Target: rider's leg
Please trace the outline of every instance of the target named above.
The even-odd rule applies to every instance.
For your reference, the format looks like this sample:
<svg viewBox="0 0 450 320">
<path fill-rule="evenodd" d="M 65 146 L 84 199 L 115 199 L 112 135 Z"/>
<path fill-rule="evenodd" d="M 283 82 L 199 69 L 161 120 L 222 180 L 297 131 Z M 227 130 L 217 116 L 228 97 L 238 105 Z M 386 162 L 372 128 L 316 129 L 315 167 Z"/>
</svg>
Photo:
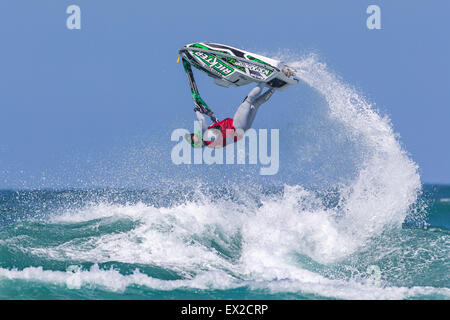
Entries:
<svg viewBox="0 0 450 320">
<path fill-rule="evenodd" d="M 254 107 L 251 112 L 250 117 L 250 127 L 253 122 L 257 112 L 260 106 L 264 103 L 268 101 L 274 92 L 274 90 L 273 89 L 269 89 L 263 94 L 258 97 L 255 101 L 253 105 Z"/>
<path fill-rule="evenodd" d="M 263 84 L 261 83 L 260 82 L 257 86 L 252 89 L 244 100 L 244 102 L 247 101 L 253 104 L 254 101 L 260 96 L 263 89 Z"/>
<path fill-rule="evenodd" d="M 271 89 L 263 94 L 261 94 L 263 86 L 264 85 L 260 84 L 251 90 L 249 94 L 243 102 L 239 107 L 236 112 L 233 119 L 233 123 L 236 129 L 236 130 L 240 129 L 244 131 L 244 132 L 250 128 L 256 115 L 259 106 L 268 100 L 273 92 Z"/>
</svg>

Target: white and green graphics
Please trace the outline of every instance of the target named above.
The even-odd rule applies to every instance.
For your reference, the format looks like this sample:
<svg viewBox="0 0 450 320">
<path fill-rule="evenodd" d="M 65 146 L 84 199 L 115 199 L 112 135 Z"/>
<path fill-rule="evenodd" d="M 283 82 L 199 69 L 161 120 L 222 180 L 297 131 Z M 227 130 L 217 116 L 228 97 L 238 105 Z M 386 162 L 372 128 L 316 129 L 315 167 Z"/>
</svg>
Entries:
<svg viewBox="0 0 450 320">
<path fill-rule="evenodd" d="M 228 51 L 218 50 L 212 49 L 202 44 L 197 43 L 190 46 L 198 49 L 213 51 L 228 55 L 231 57 L 218 56 L 213 53 L 210 53 L 202 51 L 193 51 L 193 54 L 205 64 L 222 75 L 225 76 L 229 76 L 237 69 L 259 80 L 265 80 L 275 71 L 270 65 L 265 62 L 248 54 L 246 58 L 249 62 L 233 57 Z"/>
<path fill-rule="evenodd" d="M 223 54 L 230 55 L 230 57 L 221 57 L 216 55 L 201 51 L 194 51 L 193 54 L 204 63 L 211 68 L 219 72 L 225 76 L 231 75 L 236 68 L 242 71 L 242 72 L 246 72 L 246 68 L 249 74 L 255 78 L 260 80 L 267 79 L 273 72 L 273 68 L 270 68 L 268 63 L 251 56 L 252 55 L 246 55 L 248 60 L 257 63 L 251 63 L 241 60 L 233 58 L 229 52 L 225 51 L 212 49 L 206 46 L 198 43 L 191 45 L 191 47 L 219 52 Z M 230 63 L 233 67 L 229 66 Z M 224 63 L 228 62 L 229 64 Z"/>
<path fill-rule="evenodd" d="M 235 64 L 238 66 L 240 66 L 248 69 L 251 75 L 258 78 L 265 79 L 271 75 L 273 71 L 273 69 L 271 69 L 254 64 L 245 62 L 246 61 L 237 60 Z"/>
<path fill-rule="evenodd" d="M 268 87 L 278 90 L 283 90 L 293 84 L 297 83 L 299 79 L 294 79 L 293 74 L 289 75 L 285 74 L 283 70 L 288 67 L 283 62 L 254 53 L 222 44 L 205 42 L 196 42 L 198 43 L 187 44 L 179 50 L 179 54 L 186 61 L 201 71 L 206 73 L 213 78 L 216 84 L 224 87 L 235 86 L 237 87 L 246 85 L 254 82 L 259 83 L 263 82 Z"/>
<path fill-rule="evenodd" d="M 226 64 L 219 58 L 213 55 L 204 52 L 198 51 L 194 51 L 193 54 L 211 68 L 217 71 L 222 74 L 222 75 L 227 76 L 234 72 L 234 68 L 231 67 Z"/>
</svg>

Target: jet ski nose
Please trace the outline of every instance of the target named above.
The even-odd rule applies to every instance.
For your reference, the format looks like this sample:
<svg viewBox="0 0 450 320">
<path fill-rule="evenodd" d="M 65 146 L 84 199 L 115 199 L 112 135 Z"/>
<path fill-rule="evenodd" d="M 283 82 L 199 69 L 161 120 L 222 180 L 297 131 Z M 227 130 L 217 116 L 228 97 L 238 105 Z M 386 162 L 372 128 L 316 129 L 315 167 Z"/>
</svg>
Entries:
<svg viewBox="0 0 450 320">
<path fill-rule="evenodd" d="M 295 76 L 296 72 L 295 74 L 295 69 L 292 68 L 286 65 L 282 68 L 281 72 L 282 71 L 287 77 Z"/>
</svg>

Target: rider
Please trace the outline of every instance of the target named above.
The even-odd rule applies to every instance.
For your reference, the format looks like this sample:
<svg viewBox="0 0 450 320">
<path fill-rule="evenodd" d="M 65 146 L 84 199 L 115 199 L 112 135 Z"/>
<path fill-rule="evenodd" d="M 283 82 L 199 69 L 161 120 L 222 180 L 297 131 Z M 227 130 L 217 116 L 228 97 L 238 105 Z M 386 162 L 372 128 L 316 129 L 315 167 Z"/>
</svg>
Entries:
<svg viewBox="0 0 450 320">
<path fill-rule="evenodd" d="M 259 107 L 262 104 L 268 100 L 274 92 L 274 89 L 270 89 L 263 93 L 262 94 L 263 84 L 261 83 L 252 89 L 237 110 L 233 119 L 227 118 L 208 126 L 200 108 L 196 107 L 194 110 L 202 128 L 202 132 L 198 131 L 194 133 L 185 135 L 186 140 L 195 148 L 207 146 L 213 148 L 223 147 L 242 138 L 244 133 L 251 127 Z"/>
</svg>

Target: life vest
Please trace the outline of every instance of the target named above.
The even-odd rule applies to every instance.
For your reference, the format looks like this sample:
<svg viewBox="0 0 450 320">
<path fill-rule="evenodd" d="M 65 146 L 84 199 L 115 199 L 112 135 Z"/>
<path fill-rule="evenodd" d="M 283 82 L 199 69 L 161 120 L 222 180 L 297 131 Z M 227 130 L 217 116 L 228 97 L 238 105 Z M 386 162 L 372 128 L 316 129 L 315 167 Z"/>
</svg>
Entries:
<svg viewBox="0 0 450 320">
<path fill-rule="evenodd" d="M 203 143 L 207 146 L 216 148 L 217 147 L 223 147 L 231 143 L 236 142 L 243 137 L 236 135 L 236 130 L 233 124 L 233 118 L 227 118 L 215 123 L 208 127 L 208 130 L 213 129 L 219 130 L 222 139 L 218 139 L 214 141 L 207 141 L 203 140 Z"/>
</svg>

